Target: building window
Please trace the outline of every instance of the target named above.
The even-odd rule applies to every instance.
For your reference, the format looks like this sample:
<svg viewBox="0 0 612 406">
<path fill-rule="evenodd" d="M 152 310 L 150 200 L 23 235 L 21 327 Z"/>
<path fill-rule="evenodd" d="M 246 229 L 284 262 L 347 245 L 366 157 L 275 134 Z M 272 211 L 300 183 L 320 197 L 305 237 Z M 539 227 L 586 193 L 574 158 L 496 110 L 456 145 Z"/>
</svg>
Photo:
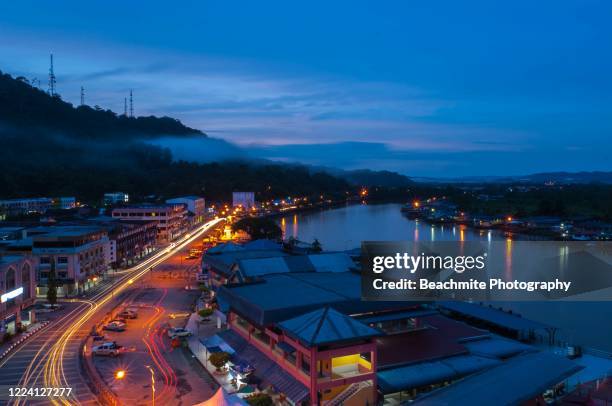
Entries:
<svg viewBox="0 0 612 406">
<path fill-rule="evenodd" d="M 68 257 L 65 257 L 61 256 L 57 258 L 57 263 L 60 264 L 67 264 L 68 262 Z"/>
<path fill-rule="evenodd" d="M 7 291 L 11 291 L 15 289 L 16 285 L 16 280 L 15 269 L 11 267 L 7 270 L 5 278 L 5 283 L 6 289 Z"/>
<path fill-rule="evenodd" d="M 40 257 L 40 263 L 43 264 L 50 264 L 51 260 L 50 262 L 50 257 Z"/>
</svg>

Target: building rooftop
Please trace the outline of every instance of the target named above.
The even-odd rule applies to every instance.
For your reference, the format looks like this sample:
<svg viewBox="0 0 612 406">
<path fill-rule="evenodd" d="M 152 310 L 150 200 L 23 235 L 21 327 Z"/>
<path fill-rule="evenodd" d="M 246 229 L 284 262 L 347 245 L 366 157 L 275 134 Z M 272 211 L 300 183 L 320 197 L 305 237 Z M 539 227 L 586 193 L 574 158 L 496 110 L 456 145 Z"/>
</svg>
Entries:
<svg viewBox="0 0 612 406">
<path fill-rule="evenodd" d="M 403 309 L 416 306 L 418 302 L 412 302 L 408 305 L 404 302 L 371 302 L 361 301 L 361 286 L 359 274 L 350 272 L 329 273 L 319 272 L 276 274 L 263 276 L 259 282 L 246 284 L 223 286 L 219 288 L 217 297 L 222 310 L 226 311 L 232 309 L 256 324 L 264 325 L 289 319 L 326 306 L 331 306 L 342 313 L 349 314 L 365 313 L 380 310 Z"/>
<path fill-rule="evenodd" d="M 36 239 L 59 238 L 65 237 L 65 238 L 86 236 L 87 235 L 103 231 L 102 227 L 92 226 L 59 226 L 41 227 L 31 230 L 33 229 L 28 230 L 28 234 L 31 232 L 37 233 L 35 236 Z"/>
<path fill-rule="evenodd" d="M 540 330 L 550 328 L 548 325 L 531 320 L 523 318 L 518 315 L 509 313 L 495 308 L 466 302 L 454 301 L 450 302 L 439 302 L 441 308 L 472 318 L 477 319 L 507 329 L 515 331 Z"/>
<path fill-rule="evenodd" d="M 442 360 L 422 363 L 383 371 L 377 373 L 378 383 L 380 389 L 383 394 L 393 393 L 405 390 L 409 388 L 416 388 L 451 380 L 499 365 L 501 361 L 470 355 L 459 355 Z M 454 403 L 449 403 L 449 405 L 456 404 L 457 398 Z"/>
<path fill-rule="evenodd" d="M 190 196 L 180 196 L 172 198 L 165 200 L 171 202 L 172 200 L 183 199 L 196 200 L 200 199 L 204 199 L 203 197 L 192 195 L 188 195 Z"/>
<path fill-rule="evenodd" d="M 540 395 L 546 390 L 571 375 L 583 368 L 569 359 L 547 352 L 537 352 L 515 357 L 498 365 L 464 379 L 451 385 L 426 395 L 412 403 L 418 405 L 455 405 L 460 398 L 462 404 L 476 405 L 481 404 L 521 404 Z"/>
<path fill-rule="evenodd" d="M 281 244 L 270 240 L 264 239 L 260 239 L 251 241 L 243 245 L 244 248 L 248 250 L 281 250 L 282 248 Z"/>
<path fill-rule="evenodd" d="M 355 267 L 354 263 L 349 256 L 343 253 L 318 254 L 306 255 L 283 255 L 282 251 L 278 251 L 278 255 L 263 258 L 258 256 L 252 258 L 239 260 L 238 266 L 241 278 L 252 278 L 269 274 L 287 273 L 296 272 L 302 273 L 307 272 L 346 272 Z"/>
<path fill-rule="evenodd" d="M 226 243 L 217 245 L 207 250 L 206 254 L 211 255 L 231 252 L 240 251 L 244 251 L 244 248 L 240 245 L 233 243 L 229 242 L 231 243 Z"/>
<path fill-rule="evenodd" d="M 288 335 L 298 340 L 308 347 L 331 343 L 335 343 L 372 337 L 381 335 L 381 332 L 364 324 L 329 307 L 325 307 L 279 323 L 277 326 Z"/>
</svg>

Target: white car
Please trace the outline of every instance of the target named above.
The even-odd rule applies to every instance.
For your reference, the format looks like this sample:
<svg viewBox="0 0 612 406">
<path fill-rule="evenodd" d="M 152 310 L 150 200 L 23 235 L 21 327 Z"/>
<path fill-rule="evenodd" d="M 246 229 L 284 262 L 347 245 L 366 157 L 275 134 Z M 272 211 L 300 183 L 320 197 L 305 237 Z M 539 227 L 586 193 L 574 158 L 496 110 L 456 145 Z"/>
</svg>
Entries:
<svg viewBox="0 0 612 406">
<path fill-rule="evenodd" d="M 113 331 L 125 331 L 126 327 L 125 323 L 124 323 L 117 321 L 113 321 L 104 326 L 105 331 L 106 330 Z"/>
<path fill-rule="evenodd" d="M 191 335 L 192 333 L 187 330 L 183 328 L 171 328 L 169 329 L 168 330 L 168 334 L 169 338 L 173 339 L 177 337 L 187 337 Z"/>
<path fill-rule="evenodd" d="M 114 357 L 120 354 L 120 347 L 114 342 L 109 342 L 96 346 L 92 348 L 92 355 L 109 356 Z"/>
</svg>

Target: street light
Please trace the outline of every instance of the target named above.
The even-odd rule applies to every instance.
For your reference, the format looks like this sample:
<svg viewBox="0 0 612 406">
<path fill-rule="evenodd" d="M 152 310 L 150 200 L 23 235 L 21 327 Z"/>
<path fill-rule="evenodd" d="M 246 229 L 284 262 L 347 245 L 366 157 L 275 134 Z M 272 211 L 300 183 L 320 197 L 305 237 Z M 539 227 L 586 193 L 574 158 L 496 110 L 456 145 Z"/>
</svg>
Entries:
<svg viewBox="0 0 612 406">
<path fill-rule="evenodd" d="M 152 406 L 155 406 L 155 378 L 154 371 L 151 366 L 147 365 L 145 365 L 146 369 L 147 367 L 151 373 L 151 378 L 152 396 Z"/>
<path fill-rule="evenodd" d="M 115 375 L 114 375 L 116 380 L 121 380 L 125 378 L 126 372 L 126 371 L 122 369 L 115 371 Z"/>
</svg>

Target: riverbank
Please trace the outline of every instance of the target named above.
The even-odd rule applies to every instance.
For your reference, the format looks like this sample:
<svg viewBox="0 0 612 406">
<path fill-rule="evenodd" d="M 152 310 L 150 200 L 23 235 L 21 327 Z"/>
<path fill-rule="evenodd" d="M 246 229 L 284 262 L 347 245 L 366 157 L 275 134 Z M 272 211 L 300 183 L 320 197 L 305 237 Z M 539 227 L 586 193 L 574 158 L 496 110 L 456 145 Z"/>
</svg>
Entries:
<svg viewBox="0 0 612 406">
<path fill-rule="evenodd" d="M 400 211 L 401 204 L 352 204 L 332 209 L 288 214 L 277 218 L 286 238 L 294 237 L 306 242 L 318 239 L 325 251 L 343 251 L 360 247 L 362 241 L 457 241 L 466 240 L 489 241 L 504 241 L 508 238 L 499 230 L 480 230 L 452 225 L 441 224 L 436 226 L 420 221 L 411 220 L 402 215 Z M 608 302 L 512 302 L 496 304 L 519 313 L 528 318 L 558 327 L 563 331 L 557 338 L 561 341 L 612 352 L 612 326 L 606 316 L 612 313 L 612 303 Z M 513 256 L 512 245 L 508 245 L 508 256 Z"/>
</svg>

